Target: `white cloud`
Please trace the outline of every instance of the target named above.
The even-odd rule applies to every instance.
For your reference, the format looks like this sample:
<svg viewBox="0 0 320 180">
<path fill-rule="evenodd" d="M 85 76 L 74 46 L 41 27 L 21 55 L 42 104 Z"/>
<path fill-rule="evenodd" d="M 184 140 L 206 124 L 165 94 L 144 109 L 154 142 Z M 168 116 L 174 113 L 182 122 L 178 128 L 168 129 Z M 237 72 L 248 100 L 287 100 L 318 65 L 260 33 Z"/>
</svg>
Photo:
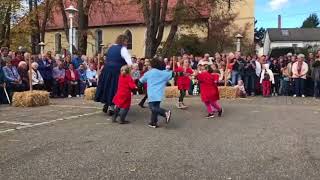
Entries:
<svg viewBox="0 0 320 180">
<path fill-rule="evenodd" d="M 289 3 L 289 0 L 270 0 L 269 5 L 272 11 L 273 10 L 278 10 L 282 9 L 285 5 Z"/>
</svg>

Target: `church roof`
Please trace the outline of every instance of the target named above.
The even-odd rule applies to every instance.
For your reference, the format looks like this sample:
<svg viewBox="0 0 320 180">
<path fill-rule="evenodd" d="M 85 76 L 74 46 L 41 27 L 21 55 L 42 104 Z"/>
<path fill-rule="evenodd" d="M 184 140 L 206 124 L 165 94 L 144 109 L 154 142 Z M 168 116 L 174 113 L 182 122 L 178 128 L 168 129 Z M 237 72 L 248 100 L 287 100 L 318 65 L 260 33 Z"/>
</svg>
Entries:
<svg viewBox="0 0 320 180">
<path fill-rule="evenodd" d="M 143 24 L 144 22 L 143 14 L 140 6 L 135 3 L 119 3 L 119 0 L 111 0 L 114 4 L 107 3 L 103 3 L 103 1 L 93 1 L 95 2 L 92 6 L 89 11 L 89 27 L 96 27 L 111 26 L 124 25 Z M 61 10 L 58 6 L 53 9 L 53 14 L 51 20 L 47 24 L 47 30 L 63 29 L 63 18 L 61 12 Z M 166 21 L 169 22 L 172 20 L 172 10 L 175 6 L 178 0 L 169 0 L 169 9 L 167 14 Z M 208 7 L 199 8 L 200 18 L 209 18 L 209 12 Z M 66 3 L 65 6 L 69 6 L 70 4 L 70 0 L 68 0 L 69 2 Z M 76 7 L 75 3 L 72 4 Z M 190 0 L 191 2 L 196 0 Z M 74 25 L 77 26 L 77 24 Z"/>
</svg>

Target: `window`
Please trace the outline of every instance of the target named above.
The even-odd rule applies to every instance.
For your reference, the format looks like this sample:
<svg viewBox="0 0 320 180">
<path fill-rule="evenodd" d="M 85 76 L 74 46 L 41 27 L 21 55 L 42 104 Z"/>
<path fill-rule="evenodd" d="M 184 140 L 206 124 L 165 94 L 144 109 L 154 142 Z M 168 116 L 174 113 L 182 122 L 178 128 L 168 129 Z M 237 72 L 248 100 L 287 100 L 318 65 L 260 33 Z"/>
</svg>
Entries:
<svg viewBox="0 0 320 180">
<path fill-rule="evenodd" d="M 129 39 L 128 42 L 127 50 L 128 48 L 128 50 L 132 50 L 133 45 L 132 42 L 132 34 L 130 30 L 127 30 L 125 33 L 126 37 L 127 35 Z"/>
<path fill-rule="evenodd" d="M 99 30 L 96 30 L 95 40 L 96 52 L 99 53 L 101 52 L 102 48 L 101 44 L 103 43 L 103 39 L 102 41 L 103 37 L 102 38 L 103 34 L 102 30 L 98 29 Z"/>
<path fill-rule="evenodd" d="M 55 36 L 55 52 L 57 53 L 61 53 L 62 48 L 61 43 L 61 34 L 60 33 L 56 33 Z"/>
<path fill-rule="evenodd" d="M 289 31 L 287 30 L 281 30 L 283 36 L 289 36 Z"/>
</svg>

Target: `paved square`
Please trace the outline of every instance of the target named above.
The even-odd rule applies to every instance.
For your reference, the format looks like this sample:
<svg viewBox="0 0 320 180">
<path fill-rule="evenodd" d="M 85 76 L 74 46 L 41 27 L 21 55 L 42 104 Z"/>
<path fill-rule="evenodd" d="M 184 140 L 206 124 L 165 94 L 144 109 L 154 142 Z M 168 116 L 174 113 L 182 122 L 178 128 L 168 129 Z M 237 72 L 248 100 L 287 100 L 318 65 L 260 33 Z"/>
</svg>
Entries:
<svg viewBox="0 0 320 180">
<path fill-rule="evenodd" d="M 133 123 L 127 125 L 111 124 L 110 119 L 101 112 L 101 104 L 77 99 L 53 99 L 50 106 L 31 108 L 17 108 L 0 105 L 0 179 L 12 180 L 27 179 L 161 179 L 288 179 L 320 179 L 320 122 L 319 118 L 320 102 L 310 98 L 305 99 L 286 97 L 263 98 L 257 97 L 253 98 L 222 101 L 225 112 L 222 118 L 205 119 L 206 112 L 198 97 L 186 98 L 186 102 L 190 107 L 186 110 L 179 110 L 175 108 L 175 99 L 167 99 L 162 105 L 173 110 L 173 120 L 168 126 L 157 129 L 151 129 L 146 126 L 149 119 L 150 114 L 148 109 L 141 109 L 134 104 L 127 119 Z M 134 97 L 133 104 L 137 103 L 140 97 Z"/>
</svg>

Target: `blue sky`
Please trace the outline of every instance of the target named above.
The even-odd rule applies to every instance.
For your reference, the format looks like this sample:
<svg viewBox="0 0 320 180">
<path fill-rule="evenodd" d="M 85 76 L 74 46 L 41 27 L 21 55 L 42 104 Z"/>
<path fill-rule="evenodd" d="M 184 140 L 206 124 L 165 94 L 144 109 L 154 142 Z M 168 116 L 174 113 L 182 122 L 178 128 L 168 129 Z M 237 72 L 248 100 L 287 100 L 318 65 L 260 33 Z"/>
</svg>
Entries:
<svg viewBox="0 0 320 180">
<path fill-rule="evenodd" d="M 278 23 L 277 24 L 278 14 L 282 15 L 282 27 L 287 28 L 293 28 L 301 26 L 304 19 L 308 17 L 312 12 L 317 13 L 320 17 L 320 0 L 256 0 L 255 16 L 258 21 L 257 27 L 272 28 L 276 28 Z"/>
</svg>

